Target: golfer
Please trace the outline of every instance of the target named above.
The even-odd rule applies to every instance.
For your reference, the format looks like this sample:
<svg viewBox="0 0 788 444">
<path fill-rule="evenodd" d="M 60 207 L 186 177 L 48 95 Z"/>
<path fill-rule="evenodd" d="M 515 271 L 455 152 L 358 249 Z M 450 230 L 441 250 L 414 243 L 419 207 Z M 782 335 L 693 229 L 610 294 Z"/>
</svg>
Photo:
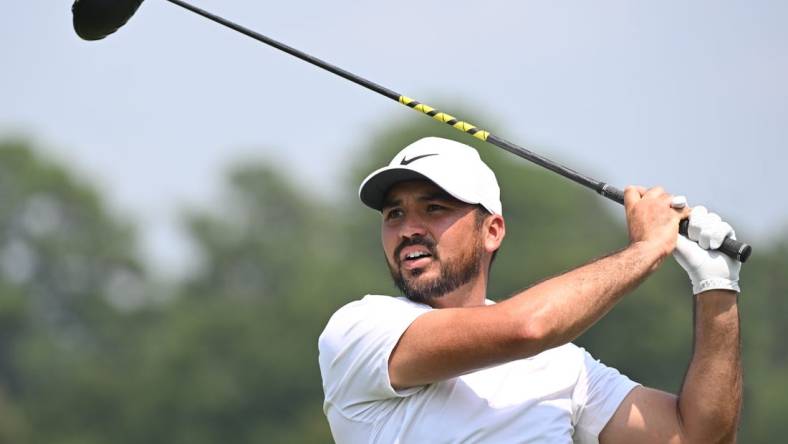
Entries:
<svg viewBox="0 0 788 444">
<path fill-rule="evenodd" d="M 626 248 L 528 288 L 497 304 L 488 299 L 486 291 L 493 257 L 504 240 L 506 230 L 496 177 L 473 148 L 443 138 L 424 138 L 404 148 L 387 166 L 369 174 L 358 191 L 364 204 L 382 213 L 381 235 L 384 254 L 394 282 L 404 296 L 369 295 L 343 306 L 332 316 L 319 339 L 319 361 L 325 395 L 324 410 L 337 443 L 715 443 L 735 441 L 742 394 L 737 298 L 740 263 L 714 251 L 726 237 L 735 235 L 729 225 L 699 206 L 690 209 L 682 196 L 672 196 L 660 188 L 627 187 L 625 205 L 630 242 Z M 639 385 L 570 342 L 604 316 L 624 296 L 658 268 L 671 253 L 688 273 L 694 295 L 695 330 L 693 354 L 678 396 Z M 690 218 L 689 240 L 678 234 L 679 220 Z M 638 331 L 630 332 L 636 345 Z"/>
</svg>

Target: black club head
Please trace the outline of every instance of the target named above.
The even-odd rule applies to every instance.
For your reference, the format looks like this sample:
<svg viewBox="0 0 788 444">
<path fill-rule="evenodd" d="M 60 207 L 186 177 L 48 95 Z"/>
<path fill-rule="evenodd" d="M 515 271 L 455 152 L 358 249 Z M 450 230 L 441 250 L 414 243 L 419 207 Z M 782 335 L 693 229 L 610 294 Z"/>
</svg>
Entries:
<svg viewBox="0 0 788 444">
<path fill-rule="evenodd" d="M 143 0 L 76 0 L 72 7 L 74 30 L 83 40 L 99 40 L 115 32 L 127 22 L 139 7 Z"/>
</svg>

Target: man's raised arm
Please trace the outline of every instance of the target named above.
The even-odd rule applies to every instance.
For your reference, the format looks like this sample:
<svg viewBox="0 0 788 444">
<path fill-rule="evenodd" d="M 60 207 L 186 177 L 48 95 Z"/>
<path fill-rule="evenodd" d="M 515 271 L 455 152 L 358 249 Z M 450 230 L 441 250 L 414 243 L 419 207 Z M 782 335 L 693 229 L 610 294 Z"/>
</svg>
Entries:
<svg viewBox="0 0 788 444">
<path fill-rule="evenodd" d="M 418 317 L 401 337 L 389 360 L 389 374 L 393 387 L 402 388 L 427 384 L 456 376 L 488 366 L 535 355 L 547 349 L 570 342 L 605 315 L 622 297 L 648 276 L 675 247 L 680 218 L 687 216 L 688 211 L 671 208 L 671 196 L 659 188 L 628 187 L 625 194 L 627 219 L 631 243 L 626 249 L 536 285 L 499 304 L 488 306 L 434 310 Z"/>
<path fill-rule="evenodd" d="M 604 444 L 631 443 L 730 443 L 735 441 L 742 399 L 742 374 L 740 352 L 740 328 L 738 306 L 738 275 L 741 264 L 721 254 L 702 248 L 716 248 L 727 235 L 732 234 L 732 229 L 713 214 L 709 214 L 701 207 L 695 207 L 690 220 L 690 238 L 699 241 L 699 245 L 685 239 L 679 239 L 678 247 L 674 255 L 690 276 L 694 294 L 694 338 L 693 355 L 678 397 L 656 390 L 640 387 L 633 390 L 623 402 L 600 436 L 600 442 Z"/>
</svg>

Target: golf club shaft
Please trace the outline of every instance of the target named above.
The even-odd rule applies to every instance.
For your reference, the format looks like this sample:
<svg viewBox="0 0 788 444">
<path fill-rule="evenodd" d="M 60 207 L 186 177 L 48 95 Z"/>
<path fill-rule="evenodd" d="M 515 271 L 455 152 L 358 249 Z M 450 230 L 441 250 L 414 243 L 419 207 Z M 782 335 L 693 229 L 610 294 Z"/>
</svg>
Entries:
<svg viewBox="0 0 788 444">
<path fill-rule="evenodd" d="M 241 33 L 351 81 L 366 88 L 430 116 L 437 120 L 450 125 L 477 138 L 490 143 L 535 163 L 596 191 L 606 197 L 623 205 L 623 192 L 615 188 L 590 178 L 541 156 L 515 144 L 507 141 L 466 122 L 458 120 L 452 116 L 356 75 L 336 66 L 287 45 L 180 0 L 166 0 Z"/>
<path fill-rule="evenodd" d="M 624 205 L 624 194 L 622 190 L 600 181 L 595 180 L 537 154 L 518 145 L 496 136 L 469 123 L 461 120 L 347 71 L 271 38 L 249 29 L 180 0 L 166 0 L 172 3 L 275 48 L 337 75 L 366 88 L 425 114 L 479 139 L 487 142 L 554 172 L 577 183 L 593 190 L 605 197 Z M 752 247 L 742 242 L 727 237 L 718 250 L 742 262 L 746 261 L 750 254 Z M 681 234 L 687 235 L 687 224 L 684 220 L 680 227 Z"/>
</svg>

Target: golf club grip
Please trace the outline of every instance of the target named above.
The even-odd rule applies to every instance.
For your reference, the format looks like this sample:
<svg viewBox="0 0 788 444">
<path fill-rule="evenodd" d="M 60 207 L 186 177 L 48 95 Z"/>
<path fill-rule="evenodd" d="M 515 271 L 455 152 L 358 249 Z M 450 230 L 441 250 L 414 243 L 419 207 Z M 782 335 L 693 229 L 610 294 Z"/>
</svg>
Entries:
<svg viewBox="0 0 788 444">
<path fill-rule="evenodd" d="M 602 182 L 597 190 L 599 194 L 624 206 L 624 191 L 617 188 Z"/>
<path fill-rule="evenodd" d="M 743 263 L 747 261 L 752 251 L 750 244 L 728 237 L 724 239 L 722 245 L 717 250 L 732 258 L 737 260 Z M 684 219 L 680 223 L 678 232 L 686 237 L 688 236 L 689 219 Z"/>
<path fill-rule="evenodd" d="M 722 244 L 717 250 L 732 258 L 737 260 L 743 263 L 747 261 L 752 251 L 751 246 L 743 242 L 727 237 Z M 608 198 L 621 204 L 624 204 L 624 192 L 617 188 L 603 183 L 599 189 L 600 194 Z M 688 238 L 688 233 L 689 219 L 684 219 L 680 223 L 678 232 Z"/>
</svg>

